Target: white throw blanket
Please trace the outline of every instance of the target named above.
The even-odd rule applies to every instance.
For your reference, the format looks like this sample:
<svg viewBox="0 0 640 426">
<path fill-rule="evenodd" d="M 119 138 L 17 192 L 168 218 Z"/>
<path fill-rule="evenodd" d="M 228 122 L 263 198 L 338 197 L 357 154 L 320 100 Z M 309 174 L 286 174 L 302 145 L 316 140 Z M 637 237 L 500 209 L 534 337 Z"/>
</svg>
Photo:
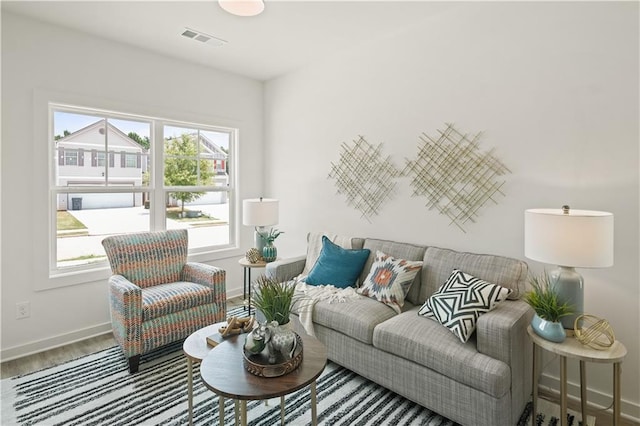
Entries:
<svg viewBox="0 0 640 426">
<path fill-rule="evenodd" d="M 299 316 L 299 319 L 305 330 L 310 336 L 315 336 L 313 324 L 313 312 L 315 304 L 322 300 L 327 300 L 331 303 L 337 302 L 342 303 L 346 302 L 351 298 L 355 298 L 360 297 L 352 287 L 342 288 L 338 288 L 332 285 L 308 285 L 304 280 L 307 276 L 301 276 L 296 279 L 296 293 L 294 297 L 296 298 L 296 310 Z"/>
</svg>

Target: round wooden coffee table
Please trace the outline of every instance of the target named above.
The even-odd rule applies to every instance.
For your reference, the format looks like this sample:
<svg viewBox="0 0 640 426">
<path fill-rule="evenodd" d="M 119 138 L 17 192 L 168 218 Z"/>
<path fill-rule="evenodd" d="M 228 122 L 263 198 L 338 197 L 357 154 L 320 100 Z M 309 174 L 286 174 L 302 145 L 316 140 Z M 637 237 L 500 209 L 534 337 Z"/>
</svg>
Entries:
<svg viewBox="0 0 640 426">
<path fill-rule="evenodd" d="M 310 387 L 312 425 L 317 425 L 316 380 L 325 368 L 327 360 L 327 354 L 326 347 L 316 338 L 304 334 L 300 334 L 303 344 L 303 359 L 299 367 L 290 373 L 278 377 L 266 378 L 256 376 L 248 372 L 243 365 L 243 347 L 245 339 L 245 334 L 229 338 L 211 350 L 201 362 L 200 373 L 205 386 L 219 396 L 219 407 L 220 425 L 224 425 L 224 398 L 230 398 L 240 401 L 240 419 L 243 426 L 247 425 L 247 400 L 263 400 L 277 397 L 281 397 L 281 421 L 284 425 L 284 396 L 309 385 Z"/>
</svg>

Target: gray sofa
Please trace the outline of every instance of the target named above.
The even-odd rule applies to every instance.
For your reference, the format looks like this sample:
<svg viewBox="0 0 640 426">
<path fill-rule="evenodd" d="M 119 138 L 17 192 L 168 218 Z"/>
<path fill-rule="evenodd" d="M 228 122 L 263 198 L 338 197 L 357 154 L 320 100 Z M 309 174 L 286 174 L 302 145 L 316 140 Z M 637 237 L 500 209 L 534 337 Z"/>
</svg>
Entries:
<svg viewBox="0 0 640 426">
<path fill-rule="evenodd" d="M 528 270 L 526 262 L 500 256 L 466 253 L 440 248 L 367 238 L 351 238 L 352 249 L 367 248 L 372 251 L 360 277 L 360 283 L 367 276 L 378 250 L 394 257 L 409 260 L 423 260 L 423 267 L 410 288 L 401 315 L 374 299 L 362 296 L 344 303 L 317 302 L 313 312 L 314 333 L 327 347 L 329 359 L 411 400 L 461 424 L 479 426 L 515 425 L 529 400 L 531 388 L 531 345 L 526 330 L 533 314 L 528 305 L 519 299 L 524 291 Z M 490 282 L 512 289 L 512 293 L 494 309 L 478 318 L 476 333 L 464 344 L 446 328 L 435 321 L 416 314 L 423 302 L 446 281 L 454 268 Z M 266 266 L 266 275 L 281 281 L 291 280 L 304 270 L 306 256 L 272 262 Z"/>
</svg>

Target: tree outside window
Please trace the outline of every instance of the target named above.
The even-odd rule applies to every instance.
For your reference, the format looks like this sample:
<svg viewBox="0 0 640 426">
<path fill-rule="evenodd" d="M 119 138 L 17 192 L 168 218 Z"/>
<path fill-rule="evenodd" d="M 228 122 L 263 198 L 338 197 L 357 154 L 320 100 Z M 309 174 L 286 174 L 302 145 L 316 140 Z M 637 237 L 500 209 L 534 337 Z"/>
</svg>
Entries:
<svg viewBox="0 0 640 426">
<path fill-rule="evenodd" d="M 165 142 L 165 161 L 164 180 L 165 186 L 171 187 L 180 186 L 206 186 L 211 184 L 213 173 L 209 161 L 202 158 L 197 140 L 197 136 L 184 133 L 178 138 L 167 139 Z M 193 202 L 203 196 L 205 192 L 171 192 L 169 195 L 181 202 L 181 214 L 184 214 L 184 207 L 185 203 Z"/>
</svg>

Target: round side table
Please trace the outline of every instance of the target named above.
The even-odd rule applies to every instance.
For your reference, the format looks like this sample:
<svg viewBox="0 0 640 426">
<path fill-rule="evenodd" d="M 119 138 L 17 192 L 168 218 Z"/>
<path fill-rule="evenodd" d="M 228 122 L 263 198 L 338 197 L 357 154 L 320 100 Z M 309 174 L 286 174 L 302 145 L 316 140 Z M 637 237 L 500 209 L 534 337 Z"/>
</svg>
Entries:
<svg viewBox="0 0 640 426">
<path fill-rule="evenodd" d="M 208 326 L 200 329 L 191 334 L 183 343 L 183 351 L 187 359 L 187 365 L 188 369 L 187 373 L 188 389 L 189 424 L 193 425 L 193 363 L 196 362 L 200 363 L 214 348 L 207 344 L 206 338 L 216 333 L 221 326 L 226 325 L 226 321 Z"/>
<path fill-rule="evenodd" d="M 533 412 L 532 416 L 535 418 L 537 411 L 539 357 L 538 356 L 538 347 L 560 356 L 560 420 L 562 426 L 567 426 L 567 358 L 580 360 L 580 385 L 582 422 L 586 425 L 586 408 L 587 404 L 586 385 L 586 362 L 605 363 L 613 363 L 613 426 L 617 426 L 620 421 L 621 375 L 621 364 L 627 353 L 625 346 L 620 341 L 615 341 L 613 345 L 606 350 L 597 350 L 581 344 L 575 337 L 567 337 L 563 343 L 550 342 L 537 335 L 529 325 L 527 331 L 533 342 L 533 394 L 532 398 Z"/>
<path fill-rule="evenodd" d="M 248 302 L 246 307 L 248 310 L 248 315 L 251 316 L 251 270 L 254 268 L 265 268 L 267 263 L 264 261 L 260 261 L 256 263 L 252 263 L 244 257 L 238 261 L 243 268 L 243 277 L 244 281 L 243 286 L 243 298 Z"/>
</svg>

